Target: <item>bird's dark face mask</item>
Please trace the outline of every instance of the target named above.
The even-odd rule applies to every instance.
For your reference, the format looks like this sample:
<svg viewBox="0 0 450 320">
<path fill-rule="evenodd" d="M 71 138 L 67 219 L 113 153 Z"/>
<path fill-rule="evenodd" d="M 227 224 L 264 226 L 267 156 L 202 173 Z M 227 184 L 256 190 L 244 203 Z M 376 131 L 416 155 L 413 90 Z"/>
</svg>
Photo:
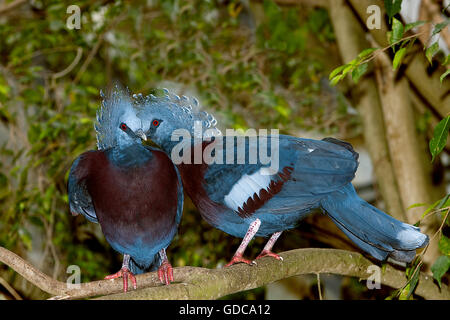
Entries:
<svg viewBox="0 0 450 320">
<path fill-rule="evenodd" d="M 135 131 L 131 130 L 127 125 L 127 124 L 122 122 L 119 127 L 119 128 L 124 132 L 132 139 L 139 142 L 143 141 L 147 141 L 147 137 L 143 130 L 140 128 Z"/>
<path fill-rule="evenodd" d="M 148 145 L 159 148 L 162 148 L 154 141 L 156 140 L 158 127 L 160 126 L 163 121 L 162 119 L 156 119 L 156 118 L 151 121 L 149 129 L 145 132 L 145 134 L 148 139 L 147 139 L 145 144 Z"/>
</svg>

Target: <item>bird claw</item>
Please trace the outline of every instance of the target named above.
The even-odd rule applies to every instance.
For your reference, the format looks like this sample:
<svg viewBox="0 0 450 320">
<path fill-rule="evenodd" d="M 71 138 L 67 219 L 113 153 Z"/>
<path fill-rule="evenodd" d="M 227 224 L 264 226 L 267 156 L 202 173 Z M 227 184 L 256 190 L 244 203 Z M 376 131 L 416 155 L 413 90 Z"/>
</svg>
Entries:
<svg viewBox="0 0 450 320">
<path fill-rule="evenodd" d="M 174 281 L 173 274 L 173 269 L 172 265 L 168 262 L 163 262 L 159 268 L 158 269 L 158 276 L 160 281 L 164 284 L 168 285 L 172 282 Z"/>
<path fill-rule="evenodd" d="M 267 256 L 275 258 L 277 260 L 283 261 L 283 258 L 279 255 L 271 251 L 267 250 L 263 250 L 255 259 L 255 260 L 260 259 Z"/>
<path fill-rule="evenodd" d="M 114 279 L 122 277 L 123 279 L 123 290 L 125 294 L 128 290 L 128 277 L 130 277 L 132 283 L 135 290 L 137 289 L 137 282 L 135 277 L 133 273 L 126 267 L 121 267 L 123 268 L 116 273 L 111 275 L 106 276 L 104 279 L 107 280 Z"/>
<path fill-rule="evenodd" d="M 235 264 L 240 263 L 245 263 L 249 265 L 256 265 L 258 264 L 254 261 L 249 260 L 242 257 L 243 256 L 235 255 L 229 263 L 224 266 L 227 267 L 228 267 Z"/>
</svg>

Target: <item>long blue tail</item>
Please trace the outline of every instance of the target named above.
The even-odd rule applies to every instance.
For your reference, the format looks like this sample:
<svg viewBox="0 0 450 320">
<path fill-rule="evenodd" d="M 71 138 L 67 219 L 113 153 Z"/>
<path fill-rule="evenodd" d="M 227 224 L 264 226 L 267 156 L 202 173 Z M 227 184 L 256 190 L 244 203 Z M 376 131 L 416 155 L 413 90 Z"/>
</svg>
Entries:
<svg viewBox="0 0 450 320">
<path fill-rule="evenodd" d="M 371 205 L 358 196 L 352 184 L 350 183 L 341 189 L 332 193 L 321 201 L 321 206 L 336 224 L 355 244 L 378 260 L 384 260 L 389 257 L 402 262 L 411 262 L 414 258 L 416 254 L 416 249 L 424 247 L 428 242 L 428 236 L 420 232 L 418 228 L 397 220 Z"/>
</svg>

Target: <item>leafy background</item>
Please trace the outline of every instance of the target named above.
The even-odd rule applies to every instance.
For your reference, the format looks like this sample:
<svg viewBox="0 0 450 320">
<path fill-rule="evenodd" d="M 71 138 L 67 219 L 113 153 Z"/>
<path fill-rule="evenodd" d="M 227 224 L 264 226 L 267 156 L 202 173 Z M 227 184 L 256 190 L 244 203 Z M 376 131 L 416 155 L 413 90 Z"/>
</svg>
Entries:
<svg viewBox="0 0 450 320">
<path fill-rule="evenodd" d="M 345 83 L 339 91 L 329 83 L 328 76 L 341 62 L 328 12 L 324 9 L 308 7 L 281 7 L 267 0 L 261 2 L 172 0 L 164 1 L 37 1 L 30 1 L 28 6 L 0 18 L 0 245 L 25 257 L 42 270 L 61 280 L 65 280 L 67 265 L 80 265 L 83 281 L 98 280 L 120 268 L 122 258 L 110 248 L 97 225 L 88 222 L 82 217 L 71 217 L 68 208 L 66 182 L 71 163 L 80 153 L 96 147 L 93 121 L 100 102 L 99 90 L 108 88 L 116 79 L 134 92 L 151 93 L 155 88 L 168 87 L 182 94 L 195 95 L 207 109 L 215 114 L 223 128 L 279 128 L 281 132 L 295 135 L 308 134 L 332 135 L 361 145 L 361 120 L 344 95 Z M 188 199 L 179 232 L 169 248 L 168 255 L 174 266 L 193 265 L 213 268 L 225 264 L 241 241 L 212 228 L 203 221 Z M 310 218 L 301 228 L 287 232 L 277 244 L 275 250 L 280 251 L 300 247 L 331 245 L 317 238 L 317 232 L 327 233 L 327 225 L 320 230 L 315 218 Z M 348 278 L 343 284 L 344 297 L 351 299 L 384 298 L 392 291 L 388 288 L 371 292 L 356 280 Z M 0 275 L 5 278 L 26 298 L 42 298 L 46 295 L 25 283 L 6 267 L 0 266 Z M 67 7 L 74 4 L 82 9 L 81 29 L 67 29 Z M 261 288 L 230 297 L 251 299 L 264 297 L 265 288 Z M 246 252 L 247 256 L 256 256 L 264 244 L 264 239 L 256 239 Z M 319 298 L 314 280 L 304 298 Z M 350 242 L 337 247 L 352 247 Z"/>
</svg>

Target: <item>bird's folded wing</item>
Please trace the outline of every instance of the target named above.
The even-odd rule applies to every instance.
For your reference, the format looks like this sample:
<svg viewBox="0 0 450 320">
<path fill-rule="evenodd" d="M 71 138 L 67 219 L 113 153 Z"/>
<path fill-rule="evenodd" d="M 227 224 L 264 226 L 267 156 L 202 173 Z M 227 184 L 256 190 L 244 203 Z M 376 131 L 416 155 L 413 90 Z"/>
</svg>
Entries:
<svg viewBox="0 0 450 320">
<path fill-rule="evenodd" d="M 284 198 L 292 206 L 298 206 L 309 197 L 334 191 L 350 182 L 354 177 L 358 164 L 358 155 L 349 145 L 338 140 L 332 139 L 323 141 L 304 139 L 289 136 L 279 135 L 278 150 L 274 147 L 272 151 L 278 152 L 278 159 L 269 164 L 263 164 L 258 160 L 256 164 L 249 164 L 248 150 L 252 150 L 251 141 L 246 141 L 246 163 L 222 164 L 213 163 L 209 165 L 204 177 L 205 181 L 205 188 L 211 200 L 222 204 L 242 216 L 247 216 L 262 207 L 272 198 L 278 194 L 277 198 Z M 292 197 L 298 199 L 292 203 Z M 253 142 L 258 143 L 259 139 Z"/>
<path fill-rule="evenodd" d="M 85 183 L 89 170 L 88 162 L 84 161 L 84 153 L 76 159 L 72 165 L 69 175 L 68 184 L 68 189 L 69 205 L 71 213 L 75 215 L 80 214 L 84 215 L 89 221 L 93 222 L 98 223 L 98 221 L 92 201 L 91 197 L 89 194 Z"/>
</svg>

